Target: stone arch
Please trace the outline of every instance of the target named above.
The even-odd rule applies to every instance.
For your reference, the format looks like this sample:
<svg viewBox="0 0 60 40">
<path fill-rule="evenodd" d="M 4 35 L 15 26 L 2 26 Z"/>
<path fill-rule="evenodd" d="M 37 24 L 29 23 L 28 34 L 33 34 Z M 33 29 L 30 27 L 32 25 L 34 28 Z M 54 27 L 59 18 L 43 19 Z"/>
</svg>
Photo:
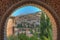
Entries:
<svg viewBox="0 0 60 40">
<path fill-rule="evenodd" d="M 31 0 L 29 1 L 21 1 L 17 3 L 12 5 L 5 13 L 1 20 L 0 27 L 1 25 L 1 32 L 0 30 L 1 34 L 1 40 L 4 40 L 4 28 L 6 27 L 4 27 L 6 20 L 13 11 L 19 7 L 21 7 L 23 5 L 28 4 L 26 3 L 31 4 L 29 3 L 34 4 L 36 4 L 41 6 L 42 8 L 43 6 L 43 10 L 45 7 L 46 10 L 45 11 L 49 10 L 48 11 L 49 14 L 46 15 L 52 14 L 51 15 L 50 18 L 52 16 L 53 17 L 55 21 L 54 21 L 56 24 L 56 28 L 59 27 L 60 22 L 56 13 L 53 9 L 46 4 L 40 1 L 34 0 L 35 1 Z M 58 30 L 53 30 L 58 34 L 58 32 L 56 32 Z M 58 39 L 54 39 L 52 40 L 56 40 Z M 56 36 L 58 37 L 57 34 Z M 3 31 L 3 32 L 2 33 L 2 31 Z"/>
</svg>

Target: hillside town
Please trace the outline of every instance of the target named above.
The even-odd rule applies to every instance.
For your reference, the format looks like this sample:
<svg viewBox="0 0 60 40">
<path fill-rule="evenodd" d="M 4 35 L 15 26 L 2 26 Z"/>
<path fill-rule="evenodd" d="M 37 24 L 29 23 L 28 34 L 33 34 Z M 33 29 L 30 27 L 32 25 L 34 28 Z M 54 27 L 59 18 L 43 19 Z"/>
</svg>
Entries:
<svg viewBox="0 0 60 40">
<path fill-rule="evenodd" d="M 7 28 L 7 36 L 15 34 L 13 35 L 17 35 L 19 32 L 19 34 L 23 33 L 27 33 L 25 34 L 30 37 L 31 36 L 33 36 L 31 32 L 30 33 L 31 29 L 34 33 L 36 30 L 38 34 L 39 32 L 39 28 L 38 28 L 40 24 L 40 16 L 41 12 L 36 12 L 36 13 L 24 15 L 16 16 L 17 17 L 10 16 L 9 20 L 8 18 L 8 22 L 7 25 L 8 23 Z M 11 24 L 11 25 L 10 26 L 10 24 Z"/>
</svg>

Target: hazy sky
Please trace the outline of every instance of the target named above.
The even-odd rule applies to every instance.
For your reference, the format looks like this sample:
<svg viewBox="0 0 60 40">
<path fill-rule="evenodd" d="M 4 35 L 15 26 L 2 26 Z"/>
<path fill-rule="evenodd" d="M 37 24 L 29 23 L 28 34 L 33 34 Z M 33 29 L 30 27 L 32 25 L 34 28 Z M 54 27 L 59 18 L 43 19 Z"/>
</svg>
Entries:
<svg viewBox="0 0 60 40">
<path fill-rule="evenodd" d="M 11 15 L 12 16 L 16 16 L 29 14 L 40 11 L 42 10 L 34 6 L 25 6 L 20 8 L 19 8 L 14 11 Z"/>
</svg>

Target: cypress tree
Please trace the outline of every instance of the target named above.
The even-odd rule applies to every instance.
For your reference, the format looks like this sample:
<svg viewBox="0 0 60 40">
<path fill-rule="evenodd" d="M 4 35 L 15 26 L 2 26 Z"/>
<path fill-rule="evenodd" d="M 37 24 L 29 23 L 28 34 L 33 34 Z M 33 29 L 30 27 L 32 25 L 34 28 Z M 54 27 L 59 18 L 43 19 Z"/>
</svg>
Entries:
<svg viewBox="0 0 60 40">
<path fill-rule="evenodd" d="M 52 40 L 52 26 L 49 18 L 46 14 L 42 12 L 40 18 L 40 27 L 39 25 L 40 31 L 40 39 L 43 40 Z"/>
</svg>

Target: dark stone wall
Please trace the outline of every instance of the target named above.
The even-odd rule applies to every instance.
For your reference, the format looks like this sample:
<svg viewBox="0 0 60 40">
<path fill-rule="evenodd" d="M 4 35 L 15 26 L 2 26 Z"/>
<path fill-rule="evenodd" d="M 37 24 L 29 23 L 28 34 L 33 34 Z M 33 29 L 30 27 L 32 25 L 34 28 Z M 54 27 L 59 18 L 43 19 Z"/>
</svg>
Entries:
<svg viewBox="0 0 60 40">
<path fill-rule="evenodd" d="M 20 1 L 24 1 L 22 0 L 0 0 L 0 23 L 1 23 L 2 16 L 4 16 L 4 13 L 14 4 Z M 45 3 L 53 8 L 57 14 L 57 15 L 59 18 L 60 21 L 60 0 L 38 0 L 44 2 Z M 0 40 L 3 40 L 3 36 L 1 34 L 4 34 L 2 33 L 1 32 L 3 32 L 2 28 L 3 24 L 2 27 L 0 24 L 0 36 Z M 58 38 L 57 40 L 60 40 L 60 28 L 58 23 L 57 22 L 58 26 L 57 29 L 58 27 L 58 36 L 57 34 Z M 3 27 L 3 29 L 4 29 L 4 28 Z"/>
</svg>

